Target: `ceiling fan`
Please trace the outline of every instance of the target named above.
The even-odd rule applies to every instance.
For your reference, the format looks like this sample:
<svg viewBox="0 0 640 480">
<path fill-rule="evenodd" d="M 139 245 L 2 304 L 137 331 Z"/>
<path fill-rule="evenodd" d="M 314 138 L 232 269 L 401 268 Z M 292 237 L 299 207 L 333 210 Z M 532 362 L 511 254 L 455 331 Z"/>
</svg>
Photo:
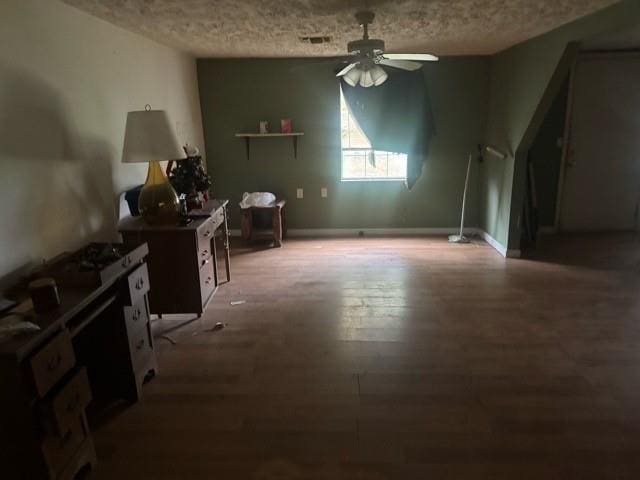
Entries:
<svg viewBox="0 0 640 480">
<path fill-rule="evenodd" d="M 381 65 L 411 71 L 420 69 L 423 65 L 418 61 L 437 61 L 438 57 L 431 54 L 400 54 L 384 53 L 385 45 L 383 40 L 369 38 L 368 27 L 374 20 L 375 14 L 370 11 L 361 11 L 356 13 L 355 17 L 363 29 L 363 39 L 349 42 L 347 46 L 351 63 L 337 73 L 336 77 L 342 77 L 349 86 L 359 85 L 363 87 L 379 86 L 386 81 L 388 76 Z"/>
</svg>

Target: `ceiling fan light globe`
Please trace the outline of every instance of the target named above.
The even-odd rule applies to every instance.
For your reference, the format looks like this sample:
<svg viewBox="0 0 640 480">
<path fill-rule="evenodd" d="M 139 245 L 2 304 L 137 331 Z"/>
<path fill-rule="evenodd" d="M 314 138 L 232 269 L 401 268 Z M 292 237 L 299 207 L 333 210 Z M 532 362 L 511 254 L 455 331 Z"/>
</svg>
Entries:
<svg viewBox="0 0 640 480">
<path fill-rule="evenodd" d="M 361 79 L 362 71 L 357 67 L 353 68 L 349 71 L 342 77 L 349 86 L 355 87 Z"/>
<path fill-rule="evenodd" d="M 370 87 L 374 85 L 374 81 L 372 77 L 371 72 L 370 70 L 365 70 L 362 74 L 360 78 L 360 86 L 366 88 Z"/>
<path fill-rule="evenodd" d="M 376 64 L 369 72 L 372 78 L 374 85 L 378 86 L 384 83 L 388 79 L 388 75 L 383 68 Z"/>
</svg>

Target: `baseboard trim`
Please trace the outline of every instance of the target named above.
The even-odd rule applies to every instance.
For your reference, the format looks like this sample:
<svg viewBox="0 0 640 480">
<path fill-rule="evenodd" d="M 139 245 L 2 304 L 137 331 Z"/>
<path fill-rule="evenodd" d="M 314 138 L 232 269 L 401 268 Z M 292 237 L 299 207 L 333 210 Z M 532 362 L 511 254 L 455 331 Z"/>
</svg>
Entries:
<svg viewBox="0 0 640 480">
<path fill-rule="evenodd" d="M 365 236 L 384 236 L 388 235 L 399 236 L 428 235 L 446 235 L 457 234 L 460 228 L 445 228 L 418 227 L 416 228 L 329 228 L 295 229 L 287 229 L 287 235 L 292 238 L 309 237 L 358 237 L 361 231 Z M 479 234 L 479 229 L 471 227 L 464 229 L 464 233 L 468 235 Z M 240 236 L 241 232 L 236 229 L 231 229 L 229 233 L 233 236 Z"/>
<path fill-rule="evenodd" d="M 317 238 L 342 237 L 345 238 L 352 237 L 356 237 L 362 232 L 367 236 L 384 236 L 388 235 L 401 236 L 426 235 L 450 235 L 459 233 L 459 228 L 446 228 L 419 227 L 415 228 L 336 228 L 300 229 L 290 229 L 286 232 L 290 238 L 302 238 L 306 237 Z M 508 249 L 485 231 L 474 227 L 469 227 L 464 229 L 464 233 L 468 235 L 478 235 L 501 255 L 506 258 L 519 258 L 521 254 L 520 250 L 512 249 Z M 241 236 L 241 231 L 237 229 L 230 229 L 230 235 L 236 237 Z"/>
<path fill-rule="evenodd" d="M 506 258 L 521 258 L 521 250 L 517 249 L 509 249 L 503 245 L 488 233 L 483 230 L 479 230 L 479 233 L 482 238 L 499 253 Z"/>
</svg>

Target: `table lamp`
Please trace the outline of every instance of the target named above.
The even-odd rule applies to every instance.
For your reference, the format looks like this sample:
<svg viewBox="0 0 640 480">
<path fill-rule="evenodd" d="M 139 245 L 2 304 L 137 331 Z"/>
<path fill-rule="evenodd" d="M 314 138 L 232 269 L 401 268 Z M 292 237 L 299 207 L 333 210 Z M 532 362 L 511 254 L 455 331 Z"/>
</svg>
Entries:
<svg viewBox="0 0 640 480">
<path fill-rule="evenodd" d="M 160 161 L 183 159 L 185 155 L 183 150 L 179 144 L 171 127 L 167 113 L 162 110 L 152 110 L 148 104 L 143 111 L 134 111 L 128 112 L 127 117 L 122 162 L 127 163 L 136 163 L 145 162 L 149 163 L 147 178 L 139 196 L 138 203 L 140 213 L 145 222 L 152 225 L 173 224 L 178 223 L 179 213 L 179 202 L 177 194 L 160 166 Z"/>
</svg>

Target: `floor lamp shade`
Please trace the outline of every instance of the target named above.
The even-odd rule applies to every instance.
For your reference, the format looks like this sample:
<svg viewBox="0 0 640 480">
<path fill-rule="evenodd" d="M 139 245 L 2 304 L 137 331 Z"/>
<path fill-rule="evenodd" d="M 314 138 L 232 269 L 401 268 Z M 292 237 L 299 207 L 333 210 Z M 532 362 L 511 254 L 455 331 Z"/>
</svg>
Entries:
<svg viewBox="0 0 640 480">
<path fill-rule="evenodd" d="M 146 222 L 152 224 L 171 224 L 177 222 L 179 214 L 179 202 L 177 194 L 169 182 L 160 165 L 160 161 L 184 159 L 185 155 L 177 140 L 170 123 L 167 113 L 161 110 L 130 111 L 127 116 L 122 162 L 127 163 L 137 163 L 142 162 L 149 163 L 149 167 L 146 181 L 140 193 L 138 204 L 140 213 Z"/>
</svg>

